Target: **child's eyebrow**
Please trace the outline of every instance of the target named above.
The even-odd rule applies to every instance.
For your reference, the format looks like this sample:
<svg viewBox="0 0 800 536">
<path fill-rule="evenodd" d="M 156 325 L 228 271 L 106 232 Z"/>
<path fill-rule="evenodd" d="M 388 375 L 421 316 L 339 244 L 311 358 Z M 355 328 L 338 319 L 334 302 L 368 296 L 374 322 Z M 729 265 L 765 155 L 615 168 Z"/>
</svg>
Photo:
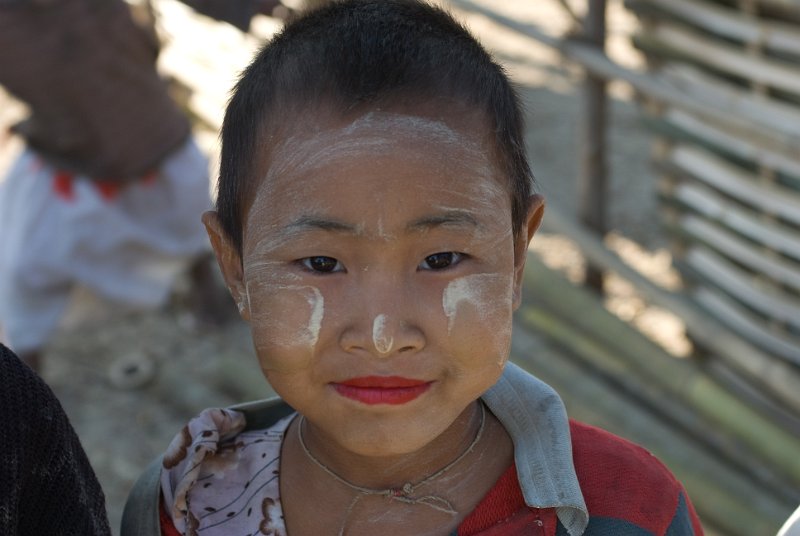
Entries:
<svg viewBox="0 0 800 536">
<path fill-rule="evenodd" d="M 292 235 L 314 230 L 320 230 L 329 231 L 352 234 L 359 234 L 363 232 L 360 226 L 353 225 L 338 221 L 310 216 L 303 216 L 288 224 L 283 230 L 283 234 Z"/>
<path fill-rule="evenodd" d="M 363 225 L 356 225 L 316 216 L 302 216 L 287 225 L 281 230 L 281 234 L 286 238 L 307 232 L 316 230 L 355 235 L 360 235 L 364 233 Z M 449 210 L 442 213 L 424 216 L 409 223 L 406 227 L 406 233 L 417 233 L 444 226 L 478 228 L 482 227 L 481 223 L 468 211 L 456 210 Z"/>
<path fill-rule="evenodd" d="M 479 222 L 470 212 L 459 210 L 450 210 L 444 213 L 426 216 L 409 223 L 406 228 L 407 232 L 418 232 L 428 230 L 432 228 L 444 226 L 467 227 L 482 227 Z"/>
</svg>

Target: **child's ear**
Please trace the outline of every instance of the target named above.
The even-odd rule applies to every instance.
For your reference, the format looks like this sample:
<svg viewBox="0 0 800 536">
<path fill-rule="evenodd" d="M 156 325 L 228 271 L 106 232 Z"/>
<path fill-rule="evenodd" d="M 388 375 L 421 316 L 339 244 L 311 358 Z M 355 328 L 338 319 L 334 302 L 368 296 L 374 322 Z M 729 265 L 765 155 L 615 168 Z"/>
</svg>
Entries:
<svg viewBox="0 0 800 536">
<path fill-rule="evenodd" d="M 533 237 L 540 225 L 544 214 L 545 202 L 543 197 L 538 194 L 533 194 L 528 201 L 528 210 L 524 226 L 519 232 L 515 240 L 515 247 L 513 305 L 514 311 L 521 305 L 521 292 L 524 269 L 527 256 L 528 247 Z"/>
<path fill-rule="evenodd" d="M 241 316 L 245 321 L 249 320 L 249 300 L 243 278 L 243 271 L 241 258 L 239 253 L 222 227 L 216 211 L 207 211 L 201 216 L 207 232 L 218 263 L 229 291 L 237 305 Z"/>
</svg>

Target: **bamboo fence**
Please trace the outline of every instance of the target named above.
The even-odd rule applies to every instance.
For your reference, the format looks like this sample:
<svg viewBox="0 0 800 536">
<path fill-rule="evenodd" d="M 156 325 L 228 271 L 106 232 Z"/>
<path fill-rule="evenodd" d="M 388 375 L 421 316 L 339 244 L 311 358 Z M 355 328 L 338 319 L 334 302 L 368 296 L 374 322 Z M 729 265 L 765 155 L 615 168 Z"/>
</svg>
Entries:
<svg viewBox="0 0 800 536">
<path fill-rule="evenodd" d="M 676 360 L 641 334 L 605 310 L 599 297 L 544 266 L 531 254 L 525 276 L 523 304 L 517 316 L 512 359 L 557 389 L 566 403 L 571 417 L 601 426 L 645 446 L 666 463 L 686 487 L 706 528 L 725 535 L 772 536 L 800 499 L 796 474 L 800 437 L 787 427 L 765 418 L 710 374 L 702 365 L 693 360 Z M 540 348 L 543 336 L 549 346 Z"/>
<path fill-rule="evenodd" d="M 674 240 L 673 249 L 690 286 L 690 296 L 703 310 L 770 355 L 800 369 L 800 224 L 800 150 L 778 151 L 722 116 L 712 118 L 643 93 L 644 109 L 658 137 L 653 157 L 658 171 L 663 219 Z M 790 147 L 800 131 L 800 4 L 795 2 L 767 2 L 752 0 L 626 0 L 626 6 L 637 14 L 643 27 L 634 37 L 634 43 L 646 55 L 651 75 L 667 86 L 681 89 L 688 98 L 717 99 L 728 108 L 730 118 L 749 121 L 763 129 L 772 131 L 772 137 Z"/>
<path fill-rule="evenodd" d="M 616 65 L 592 39 L 560 38 L 531 23 L 514 20 L 471 0 L 459 0 L 458 5 L 554 48 L 586 69 L 587 79 L 626 80 L 638 93 L 646 123 L 657 134 L 652 156 L 658 173 L 662 220 L 672 239 L 673 253 L 688 285 L 684 292 L 672 293 L 660 288 L 625 264 L 589 229 L 550 207 L 544 225 L 576 242 L 589 264 L 627 279 L 647 301 L 681 316 L 698 352 L 690 359 L 676 360 L 604 310 L 600 299 L 558 277 L 532 258 L 526 271 L 525 294 L 517 320 L 514 359 L 558 389 L 574 417 L 598 424 L 647 446 L 667 463 L 686 486 L 707 527 L 727 535 L 773 535 L 800 500 L 797 466 L 800 446 L 800 0 L 626 0 L 626 6 L 638 15 L 643 25 L 633 39 L 649 60 L 646 72 Z M 544 338 L 551 346 L 534 356 L 526 349 Z"/>
</svg>

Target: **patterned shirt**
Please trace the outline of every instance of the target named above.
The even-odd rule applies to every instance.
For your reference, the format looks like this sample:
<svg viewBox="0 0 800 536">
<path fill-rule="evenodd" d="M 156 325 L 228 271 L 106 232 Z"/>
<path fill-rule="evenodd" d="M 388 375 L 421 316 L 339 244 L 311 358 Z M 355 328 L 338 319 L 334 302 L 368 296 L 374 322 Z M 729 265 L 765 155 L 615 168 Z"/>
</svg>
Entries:
<svg viewBox="0 0 800 536">
<path fill-rule="evenodd" d="M 703 531 L 698 518 L 680 483 L 662 463 L 641 447 L 598 428 L 567 420 L 560 400 L 549 387 L 510 364 L 500 382 L 481 398 L 507 429 L 515 444 L 515 461 L 452 536 L 500 536 L 526 534 L 542 536 L 701 536 Z M 260 534 L 286 536 L 279 494 L 280 447 L 284 433 L 294 414 L 255 430 L 246 430 L 246 415 L 235 410 L 211 409 L 192 420 L 174 440 L 164 457 L 161 482 L 162 498 L 161 525 L 163 535 L 211 536 L 237 534 Z"/>
</svg>

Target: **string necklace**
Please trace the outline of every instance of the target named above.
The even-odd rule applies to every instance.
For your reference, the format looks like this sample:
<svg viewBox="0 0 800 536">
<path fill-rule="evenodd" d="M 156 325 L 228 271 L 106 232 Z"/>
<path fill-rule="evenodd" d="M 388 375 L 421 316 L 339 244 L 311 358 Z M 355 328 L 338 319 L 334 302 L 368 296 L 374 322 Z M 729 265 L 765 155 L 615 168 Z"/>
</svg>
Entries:
<svg viewBox="0 0 800 536">
<path fill-rule="evenodd" d="M 378 489 L 363 487 L 350 482 L 336 473 L 312 454 L 306 444 L 303 433 L 304 416 L 300 415 L 297 429 L 299 442 L 307 457 L 315 464 L 335 480 L 357 492 L 354 498 L 347 509 L 338 535 L 343 535 L 349 517 L 357 502 L 364 496 L 382 496 L 390 500 L 412 505 L 423 504 L 435 510 L 454 516 L 458 513 L 447 499 L 436 495 L 415 496 L 414 494 L 417 489 L 431 482 L 446 473 L 472 452 L 482 437 L 485 426 L 485 408 L 483 402 L 479 401 L 481 412 L 479 427 L 474 438 L 468 447 L 452 461 L 440 469 L 415 483 L 407 482 L 398 488 L 390 488 Z"/>
</svg>

